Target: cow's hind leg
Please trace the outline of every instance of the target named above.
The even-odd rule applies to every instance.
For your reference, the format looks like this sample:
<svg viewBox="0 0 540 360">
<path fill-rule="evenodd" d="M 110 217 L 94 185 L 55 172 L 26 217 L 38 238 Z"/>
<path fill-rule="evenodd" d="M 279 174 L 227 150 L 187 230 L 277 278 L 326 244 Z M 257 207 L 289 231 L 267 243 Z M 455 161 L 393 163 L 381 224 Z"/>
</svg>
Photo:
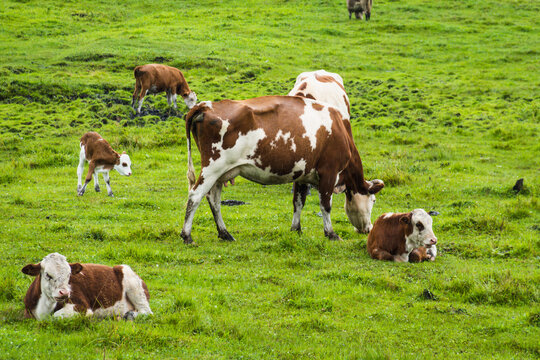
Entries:
<svg viewBox="0 0 540 360">
<path fill-rule="evenodd" d="M 193 243 L 191 233 L 194 215 L 204 196 L 211 190 L 218 179 L 222 174 L 218 174 L 220 175 L 207 178 L 199 177 L 193 187 L 189 192 L 184 223 L 182 231 L 181 236 L 185 244 L 189 244 Z"/>
<path fill-rule="evenodd" d="M 108 196 L 112 197 L 114 196 L 110 185 L 110 179 L 109 172 L 107 171 L 105 172 L 103 172 L 102 175 L 105 182 L 107 188 Z"/>
<path fill-rule="evenodd" d="M 228 241 L 236 241 L 233 237 L 227 230 L 222 217 L 221 212 L 221 205 L 220 201 L 221 197 L 222 185 L 223 185 L 221 181 L 217 181 L 210 191 L 206 196 L 214 218 L 218 232 L 218 237 L 223 240 Z"/>
<path fill-rule="evenodd" d="M 82 175 L 84 170 L 85 154 L 85 145 L 81 146 L 79 164 L 77 170 L 78 181 L 77 192 L 79 192 L 82 188 Z"/>
<path fill-rule="evenodd" d="M 144 86 L 143 86 L 139 95 L 139 102 L 137 110 L 137 114 L 140 114 L 142 106 L 144 99 L 144 98 L 147 94 L 148 93 L 148 89 L 145 89 Z"/>
<path fill-rule="evenodd" d="M 96 172 L 95 171 L 93 175 L 94 181 L 94 187 L 96 192 L 100 192 L 101 190 L 99 184 L 98 177 L 98 173 Z"/>
<path fill-rule="evenodd" d="M 136 110 L 136 105 L 138 96 L 140 93 L 141 89 L 141 85 L 139 80 L 138 79 L 136 80 L 135 89 L 132 98 L 132 103 L 131 105 L 134 110 Z"/>
<path fill-rule="evenodd" d="M 306 197 L 308 193 L 309 189 L 309 185 L 305 184 L 300 184 L 295 182 L 293 185 L 293 203 L 294 211 L 291 229 L 291 231 L 297 231 L 298 233 L 302 233 L 301 226 L 301 213 L 305 203 Z"/>
</svg>

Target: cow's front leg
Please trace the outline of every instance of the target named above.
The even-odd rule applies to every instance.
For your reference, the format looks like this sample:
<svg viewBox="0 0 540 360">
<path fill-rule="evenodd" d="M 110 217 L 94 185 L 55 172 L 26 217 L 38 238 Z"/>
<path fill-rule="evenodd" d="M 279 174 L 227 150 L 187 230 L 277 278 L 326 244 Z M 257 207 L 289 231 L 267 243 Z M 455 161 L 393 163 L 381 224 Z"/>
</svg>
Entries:
<svg viewBox="0 0 540 360">
<path fill-rule="evenodd" d="M 53 314 L 53 317 L 67 318 L 72 317 L 78 314 L 75 310 L 75 305 L 73 304 L 65 304 L 63 308 L 57 311 Z"/>
<path fill-rule="evenodd" d="M 166 92 L 167 101 L 169 106 L 171 106 L 172 102 L 172 95 L 170 91 L 168 89 Z"/>
<path fill-rule="evenodd" d="M 172 96 L 174 109 L 177 109 L 177 94 L 173 94 Z"/>
<path fill-rule="evenodd" d="M 109 172 L 107 171 L 105 172 L 103 172 L 102 175 L 105 182 L 107 188 L 108 196 L 112 197 L 114 196 L 110 185 L 110 181 Z"/>
<path fill-rule="evenodd" d="M 221 200 L 222 182 L 217 181 L 210 191 L 206 196 L 214 218 L 218 232 L 218 237 L 223 240 L 228 241 L 235 241 L 234 237 L 228 232 L 224 223 L 221 213 Z"/>
<path fill-rule="evenodd" d="M 323 219 L 325 237 L 326 236 L 331 240 L 341 240 L 341 238 L 334 232 L 331 221 L 330 212 L 331 214 L 332 197 L 335 180 L 335 176 L 333 177 L 326 177 L 324 178 L 321 176 L 319 187 L 320 207 Z"/>
<path fill-rule="evenodd" d="M 211 177 L 204 179 L 200 175 L 193 187 L 189 192 L 184 224 L 182 229 L 181 236 L 185 244 L 190 244 L 194 242 L 191 236 L 191 233 L 194 215 L 203 198 L 212 188 L 221 174 L 219 176 Z"/>
<path fill-rule="evenodd" d="M 86 177 L 85 182 L 81 189 L 78 191 L 78 195 L 81 196 L 85 193 L 86 188 L 88 184 L 92 179 L 93 173 L 94 175 L 95 166 L 93 162 L 91 160 L 89 163 L 89 167 L 88 172 Z"/>
<path fill-rule="evenodd" d="M 294 210 L 291 231 L 297 231 L 298 233 L 302 233 L 301 226 L 301 213 L 305 203 L 306 197 L 308 193 L 309 189 L 309 185 L 305 184 L 300 184 L 295 182 L 293 185 L 293 204 Z"/>
</svg>

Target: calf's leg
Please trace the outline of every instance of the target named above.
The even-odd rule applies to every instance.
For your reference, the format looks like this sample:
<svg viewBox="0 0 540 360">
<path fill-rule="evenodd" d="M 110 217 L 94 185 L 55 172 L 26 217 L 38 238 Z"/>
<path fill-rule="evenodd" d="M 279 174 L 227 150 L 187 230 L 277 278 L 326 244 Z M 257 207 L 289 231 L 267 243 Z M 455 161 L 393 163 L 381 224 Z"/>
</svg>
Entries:
<svg viewBox="0 0 540 360">
<path fill-rule="evenodd" d="M 94 173 L 93 175 L 94 179 L 94 184 L 95 190 L 96 192 L 100 192 L 101 191 L 100 189 L 98 177 L 98 173 Z"/>
<path fill-rule="evenodd" d="M 81 196 L 84 194 L 88 183 L 92 180 L 92 175 L 94 174 L 95 166 L 93 162 L 91 160 L 89 163 L 89 167 L 88 172 L 86 177 L 85 182 L 81 189 L 79 190 L 78 195 Z"/>
<path fill-rule="evenodd" d="M 223 184 L 218 180 L 206 196 L 214 218 L 218 232 L 218 237 L 223 240 L 228 241 L 235 241 L 234 237 L 228 232 L 224 223 L 221 213 L 221 205 L 220 203 L 222 187 Z"/>
<path fill-rule="evenodd" d="M 77 192 L 78 192 L 81 190 L 82 186 L 82 175 L 84 170 L 85 152 L 85 147 L 83 146 L 81 146 L 79 164 L 77 170 L 78 181 Z"/>
<path fill-rule="evenodd" d="M 295 182 L 293 185 L 293 204 L 294 210 L 291 231 L 296 231 L 300 234 L 302 232 L 301 227 L 301 213 L 304 206 L 307 194 L 309 190 L 309 186 L 306 184 L 300 184 Z"/>
<path fill-rule="evenodd" d="M 112 197 L 114 196 L 110 185 L 109 171 L 107 171 L 102 173 L 103 178 L 106 184 L 108 195 L 108 196 Z"/>
</svg>

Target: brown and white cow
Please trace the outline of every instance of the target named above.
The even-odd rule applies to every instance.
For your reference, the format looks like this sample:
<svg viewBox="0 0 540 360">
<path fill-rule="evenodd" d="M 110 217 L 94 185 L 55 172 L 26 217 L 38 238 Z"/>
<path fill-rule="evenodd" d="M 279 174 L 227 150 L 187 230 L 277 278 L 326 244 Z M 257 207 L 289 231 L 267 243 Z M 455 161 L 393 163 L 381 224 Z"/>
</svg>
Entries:
<svg viewBox="0 0 540 360">
<path fill-rule="evenodd" d="M 138 114 L 140 113 L 144 98 L 148 93 L 155 94 L 162 92 L 166 92 L 169 106 L 173 103 L 175 110 L 177 107 L 177 93 L 182 96 L 187 107 L 191 108 L 197 103 L 197 97 L 195 93 L 191 91 L 182 73 L 179 69 L 170 66 L 159 64 L 149 64 L 135 67 L 134 74 L 136 82 L 132 102 L 134 110 L 138 99 L 138 106 L 136 110 Z"/>
<path fill-rule="evenodd" d="M 96 264 L 68 263 L 64 255 L 56 253 L 48 254 L 39 264 L 29 264 L 23 267 L 22 273 L 36 277 L 28 289 L 24 299 L 25 309 L 25 317 L 41 320 L 52 314 L 55 317 L 69 317 L 80 313 L 88 316 L 93 315 L 98 317 L 119 316 L 130 319 L 140 314 L 148 315 L 152 314 L 149 304 L 149 292 L 145 283 L 128 265 L 120 265 L 112 267 Z"/>
<path fill-rule="evenodd" d="M 430 249 L 434 247 L 437 241 L 432 229 L 432 218 L 424 209 L 416 209 L 407 213 L 387 213 L 380 216 L 375 222 L 371 231 L 368 236 L 367 247 L 368 252 L 372 258 L 380 260 L 385 260 L 401 262 L 405 262 L 409 261 L 409 256 L 413 250 L 423 247 Z M 430 256 L 434 260 L 436 253 L 436 247 L 425 256 Z M 414 254 L 414 259 L 421 259 L 422 255 L 420 251 Z"/>
<path fill-rule="evenodd" d="M 370 18 L 372 7 L 372 0 L 347 0 L 347 6 L 349 14 L 349 19 L 351 19 L 351 15 L 354 11 L 356 19 L 362 19 L 362 15 L 365 14 L 365 19 L 367 22 Z"/>
<path fill-rule="evenodd" d="M 299 96 L 313 99 L 319 102 L 323 102 L 332 105 L 341 111 L 344 120 L 350 121 L 350 110 L 349 99 L 344 87 L 343 79 L 339 74 L 328 72 L 324 70 L 316 70 L 318 71 L 306 72 L 301 73 L 296 79 L 295 85 L 288 95 L 291 96 Z"/>
<path fill-rule="evenodd" d="M 352 224 L 361 231 L 368 232 L 371 227 L 371 206 L 370 195 L 379 192 L 385 185 L 381 180 L 365 181 L 362 163 L 352 138 L 344 125 L 343 116 L 339 110 L 326 104 L 295 96 L 267 96 L 240 101 L 225 100 L 217 102 L 203 102 L 194 107 L 186 116 L 186 131 L 188 151 L 188 176 L 190 188 L 184 225 L 181 235 L 185 243 L 192 243 L 191 231 L 195 212 L 204 196 L 208 199 L 218 231 L 219 237 L 224 240 L 235 240 L 227 231 L 221 215 L 220 199 L 223 182 L 239 176 L 261 184 L 278 184 L 294 182 L 294 212 L 291 230 L 301 232 L 300 215 L 306 199 L 307 183 L 318 187 L 325 234 L 330 239 L 340 239 L 332 227 L 330 216 L 333 189 L 341 180 L 346 188 L 346 212 Z M 191 131 L 201 153 L 201 172 L 196 180 L 191 154 Z"/>
<path fill-rule="evenodd" d="M 94 179 L 95 192 L 99 192 L 98 173 L 102 173 L 104 180 L 106 184 L 109 196 L 114 196 L 110 186 L 109 171 L 113 169 L 117 170 L 122 175 L 131 176 L 131 161 L 129 156 L 124 152 L 120 154 L 113 150 L 109 143 L 102 138 L 97 132 L 88 132 L 81 137 L 80 144 L 80 159 L 77 171 L 78 179 L 78 184 L 77 191 L 79 196 L 82 196 L 85 192 L 87 185 L 91 180 L 93 175 Z M 85 159 L 89 164 L 88 172 L 83 186 L 81 181 Z"/>
</svg>

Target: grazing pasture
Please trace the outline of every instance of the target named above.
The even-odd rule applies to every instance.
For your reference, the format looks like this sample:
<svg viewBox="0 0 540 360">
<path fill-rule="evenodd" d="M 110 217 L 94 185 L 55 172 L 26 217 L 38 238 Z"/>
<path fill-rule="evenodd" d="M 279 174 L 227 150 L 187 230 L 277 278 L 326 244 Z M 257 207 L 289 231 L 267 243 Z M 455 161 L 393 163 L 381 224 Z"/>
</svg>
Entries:
<svg viewBox="0 0 540 360">
<path fill-rule="evenodd" d="M 374 1 L 370 22 L 349 20 L 345 1 L 126 1 L 114 6 L 109 1 L 4 1 L 0 7 L 0 212 L 0 359 L 48 359 L 65 355 L 88 359 L 239 359 L 401 359 L 436 358 L 537 359 L 540 355 L 540 149 L 539 100 L 540 4 L 536 1 Z M 181 69 L 199 100 L 239 99 L 289 93 L 300 72 L 324 69 L 342 75 L 350 101 L 353 132 L 367 179 L 378 178 L 386 182 L 373 208 L 372 221 L 384 212 L 402 212 L 417 208 L 440 212 L 432 218 L 439 252 L 436 261 L 413 264 L 371 260 L 366 250 L 367 235 L 355 233 L 343 210 L 344 194 L 333 196 L 332 226 L 344 241 L 332 242 L 323 236 L 316 189 L 307 200 L 302 219 L 302 236 L 289 231 L 292 215 L 290 185 L 262 186 L 240 179 L 223 191 L 222 200 L 244 200 L 245 205 L 222 208 L 223 216 L 237 242 L 220 242 L 207 202 L 198 209 L 194 234 L 199 246 L 185 246 L 180 236 L 188 190 L 184 103 L 171 110 L 164 95 L 146 98 L 139 118 L 131 108 L 134 66 L 149 63 L 163 63 Z M 148 285 L 153 316 L 137 318 L 132 322 L 84 318 L 38 321 L 25 319 L 22 300 L 31 280 L 20 271 L 25 264 L 36 263 L 52 251 L 64 254 L 71 263 L 128 264 Z M 114 199 L 88 189 L 84 197 L 76 196 L 76 175 L 80 137 L 87 131 L 98 131 L 114 148 L 128 151 L 134 173 L 129 179 L 113 172 Z M 519 194 L 511 189 L 518 178 L 525 179 Z"/>
</svg>

